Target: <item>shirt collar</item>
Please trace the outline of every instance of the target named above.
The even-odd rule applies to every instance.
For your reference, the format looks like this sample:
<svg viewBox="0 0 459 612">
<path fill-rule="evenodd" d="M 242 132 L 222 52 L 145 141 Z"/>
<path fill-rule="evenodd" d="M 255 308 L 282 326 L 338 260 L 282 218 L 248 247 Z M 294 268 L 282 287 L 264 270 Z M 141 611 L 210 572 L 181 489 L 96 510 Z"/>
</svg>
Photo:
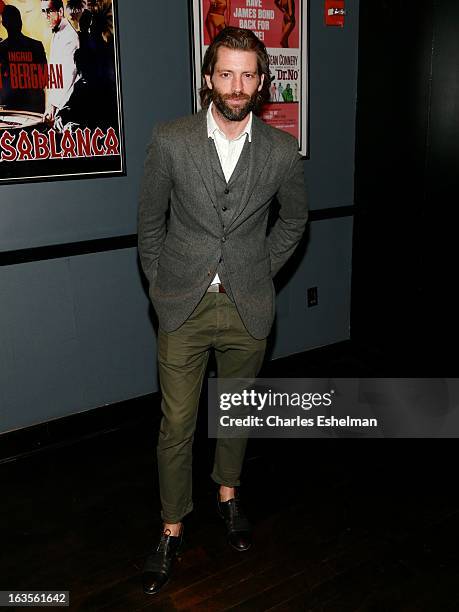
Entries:
<svg viewBox="0 0 459 612">
<path fill-rule="evenodd" d="M 208 137 L 214 139 L 214 135 L 217 130 L 225 139 L 226 137 L 221 130 L 217 124 L 212 113 L 213 102 L 212 101 L 208 108 L 207 115 L 207 127 Z M 242 138 L 246 133 L 248 136 L 248 141 L 251 142 L 252 140 L 252 130 L 253 114 L 251 111 L 249 115 L 249 120 L 243 131 L 235 140 Z"/>
<path fill-rule="evenodd" d="M 55 35 L 65 29 L 68 23 L 68 22 L 66 18 L 62 18 L 59 24 L 52 30 Z"/>
</svg>

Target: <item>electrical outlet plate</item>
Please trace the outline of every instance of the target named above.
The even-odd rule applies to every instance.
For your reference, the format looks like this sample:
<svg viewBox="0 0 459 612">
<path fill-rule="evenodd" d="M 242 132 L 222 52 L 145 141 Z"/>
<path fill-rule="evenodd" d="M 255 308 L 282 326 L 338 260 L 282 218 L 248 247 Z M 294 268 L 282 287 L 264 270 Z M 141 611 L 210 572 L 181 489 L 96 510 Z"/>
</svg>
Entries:
<svg viewBox="0 0 459 612">
<path fill-rule="evenodd" d="M 316 287 L 311 287 L 307 289 L 307 303 L 308 307 L 310 307 L 318 305 L 318 288 Z"/>
</svg>

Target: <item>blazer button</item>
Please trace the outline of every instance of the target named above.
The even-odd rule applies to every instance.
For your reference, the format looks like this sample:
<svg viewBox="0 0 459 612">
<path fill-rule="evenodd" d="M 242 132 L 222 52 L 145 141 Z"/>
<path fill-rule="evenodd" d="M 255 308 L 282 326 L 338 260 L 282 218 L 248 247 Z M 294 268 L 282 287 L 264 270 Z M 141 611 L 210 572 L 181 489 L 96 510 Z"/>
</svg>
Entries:
<svg viewBox="0 0 459 612">
<path fill-rule="evenodd" d="M 226 238 L 224 235 L 221 239 L 222 242 L 226 242 Z"/>
<path fill-rule="evenodd" d="M 224 207 L 223 205 L 222 210 L 224 213 L 227 209 L 227 207 L 225 206 Z"/>
<path fill-rule="evenodd" d="M 230 191 L 227 187 L 224 191 L 225 194 L 229 194 L 230 192 Z"/>
</svg>

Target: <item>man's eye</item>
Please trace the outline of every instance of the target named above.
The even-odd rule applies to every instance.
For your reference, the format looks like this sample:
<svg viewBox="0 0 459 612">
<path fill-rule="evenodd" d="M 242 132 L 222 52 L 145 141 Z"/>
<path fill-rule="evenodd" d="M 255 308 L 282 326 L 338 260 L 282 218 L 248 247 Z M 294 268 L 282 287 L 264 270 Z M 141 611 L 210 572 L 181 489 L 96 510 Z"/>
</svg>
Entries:
<svg viewBox="0 0 459 612">
<path fill-rule="evenodd" d="M 221 73 L 221 77 L 226 78 L 229 76 L 229 73 Z"/>
<path fill-rule="evenodd" d="M 254 78 L 254 75 L 250 73 L 248 73 L 244 76 L 246 76 L 246 78 L 250 79 Z"/>
</svg>

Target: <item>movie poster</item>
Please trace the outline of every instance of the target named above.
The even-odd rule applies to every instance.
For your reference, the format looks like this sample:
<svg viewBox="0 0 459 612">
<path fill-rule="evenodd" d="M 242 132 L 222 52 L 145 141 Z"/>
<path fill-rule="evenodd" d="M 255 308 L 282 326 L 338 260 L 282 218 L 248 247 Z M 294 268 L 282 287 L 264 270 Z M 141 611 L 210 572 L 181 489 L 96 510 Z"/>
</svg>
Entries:
<svg viewBox="0 0 459 612">
<path fill-rule="evenodd" d="M 117 35 L 116 0 L 0 0 L 0 182 L 20 182 L 48 179 L 119 175 L 125 175 L 125 166 Z"/>
<path fill-rule="evenodd" d="M 251 29 L 266 45 L 270 58 L 271 84 L 270 89 L 270 101 L 264 106 L 261 116 L 264 121 L 295 136 L 299 144 L 299 151 L 302 155 L 307 156 L 308 137 L 307 133 L 308 119 L 307 0 L 193 0 L 194 75 L 195 107 L 199 109 L 199 90 L 201 86 L 201 66 L 206 49 L 215 36 L 226 26 L 232 26 Z"/>
</svg>

